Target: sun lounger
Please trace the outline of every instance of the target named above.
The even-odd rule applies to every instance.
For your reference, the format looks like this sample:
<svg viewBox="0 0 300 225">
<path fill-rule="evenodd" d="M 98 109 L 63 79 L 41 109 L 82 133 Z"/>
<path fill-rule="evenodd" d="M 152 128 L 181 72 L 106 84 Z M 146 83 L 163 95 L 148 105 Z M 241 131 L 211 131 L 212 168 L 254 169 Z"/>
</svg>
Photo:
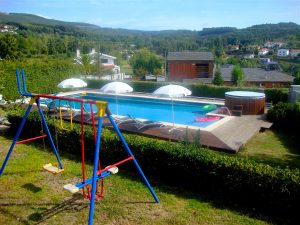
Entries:
<svg viewBox="0 0 300 225">
<path fill-rule="evenodd" d="M 164 125 L 163 123 L 155 121 L 149 120 L 143 120 L 145 121 L 140 120 L 136 120 L 136 123 L 134 124 L 137 129 L 137 130 L 141 130 L 153 127 L 163 127 Z"/>
<path fill-rule="evenodd" d="M 137 120 L 129 115 L 125 115 L 127 116 L 113 116 L 114 119 L 116 124 L 118 125 L 130 123 L 136 123 L 137 121 Z"/>
</svg>

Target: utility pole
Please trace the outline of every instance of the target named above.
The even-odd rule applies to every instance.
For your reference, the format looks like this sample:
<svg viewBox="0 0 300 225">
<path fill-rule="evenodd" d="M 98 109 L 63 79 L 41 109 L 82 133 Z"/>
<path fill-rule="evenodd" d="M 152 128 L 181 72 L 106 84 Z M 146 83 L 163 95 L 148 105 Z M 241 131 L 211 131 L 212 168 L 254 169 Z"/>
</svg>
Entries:
<svg viewBox="0 0 300 225">
<path fill-rule="evenodd" d="M 164 71 L 165 81 L 167 77 L 167 70 L 166 65 L 167 67 L 166 58 L 166 48 L 164 51 Z"/>
</svg>

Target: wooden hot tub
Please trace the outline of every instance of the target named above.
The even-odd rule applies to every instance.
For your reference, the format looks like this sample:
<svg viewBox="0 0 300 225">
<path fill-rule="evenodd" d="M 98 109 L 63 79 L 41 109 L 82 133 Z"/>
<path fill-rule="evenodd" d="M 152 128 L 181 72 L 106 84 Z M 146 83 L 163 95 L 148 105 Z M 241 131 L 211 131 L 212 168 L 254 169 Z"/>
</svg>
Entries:
<svg viewBox="0 0 300 225">
<path fill-rule="evenodd" d="M 229 92 L 225 92 L 225 105 L 230 111 L 240 110 L 243 115 L 253 115 L 262 114 L 264 113 L 265 103 L 265 95 L 264 93 L 245 91 L 233 91 Z"/>
</svg>

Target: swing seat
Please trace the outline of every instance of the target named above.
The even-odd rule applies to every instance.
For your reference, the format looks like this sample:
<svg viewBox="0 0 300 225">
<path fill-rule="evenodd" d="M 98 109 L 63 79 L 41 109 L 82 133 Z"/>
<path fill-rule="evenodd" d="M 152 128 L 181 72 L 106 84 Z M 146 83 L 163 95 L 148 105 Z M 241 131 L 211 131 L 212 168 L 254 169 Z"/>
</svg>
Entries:
<svg viewBox="0 0 300 225">
<path fill-rule="evenodd" d="M 113 167 L 107 170 L 108 171 L 112 174 L 114 174 L 118 173 L 118 167 L 114 166 L 116 167 Z M 107 168 L 107 167 L 106 166 L 106 168 Z"/>
<path fill-rule="evenodd" d="M 53 174 L 58 174 L 63 172 L 65 170 L 63 169 L 59 169 L 59 168 L 54 166 L 50 163 L 48 164 L 46 164 L 43 166 L 44 170 L 45 170 Z"/>
<path fill-rule="evenodd" d="M 79 190 L 80 189 L 76 186 L 72 184 L 67 184 L 63 186 L 64 189 L 74 194 L 75 192 L 76 194 Z"/>
</svg>

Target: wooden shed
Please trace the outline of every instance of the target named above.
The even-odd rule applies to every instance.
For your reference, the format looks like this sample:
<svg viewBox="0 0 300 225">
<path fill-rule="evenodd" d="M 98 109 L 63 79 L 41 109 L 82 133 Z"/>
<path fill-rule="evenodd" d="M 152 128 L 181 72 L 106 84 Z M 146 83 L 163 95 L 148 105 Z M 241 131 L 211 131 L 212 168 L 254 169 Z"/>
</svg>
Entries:
<svg viewBox="0 0 300 225">
<path fill-rule="evenodd" d="M 168 72 L 168 76 L 170 81 L 182 81 L 183 79 L 206 78 L 212 78 L 213 76 L 214 58 L 212 52 L 169 52 L 167 58 Z"/>
</svg>

